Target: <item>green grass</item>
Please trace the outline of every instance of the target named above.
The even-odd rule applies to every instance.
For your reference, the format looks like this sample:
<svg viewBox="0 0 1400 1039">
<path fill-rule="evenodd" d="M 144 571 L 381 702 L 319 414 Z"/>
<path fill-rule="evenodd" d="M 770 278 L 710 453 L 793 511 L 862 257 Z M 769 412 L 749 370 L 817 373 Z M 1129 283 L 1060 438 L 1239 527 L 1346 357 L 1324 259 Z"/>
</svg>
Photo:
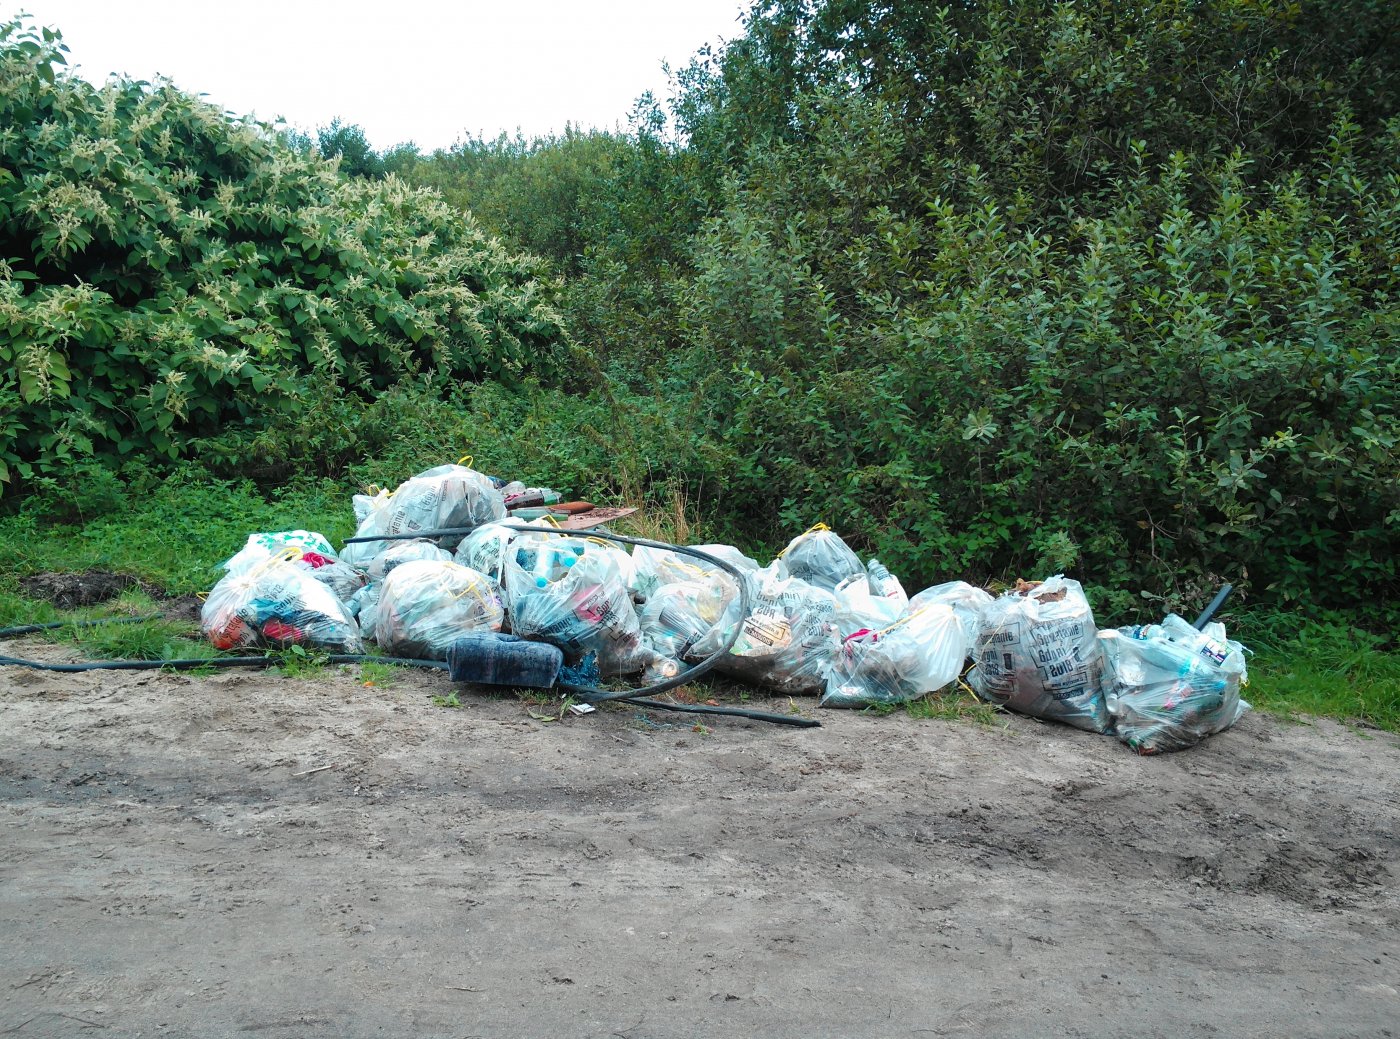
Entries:
<svg viewBox="0 0 1400 1039">
<path fill-rule="evenodd" d="M 1349 619 L 1334 615 L 1300 621 L 1297 615 L 1264 616 L 1245 626 L 1246 642 L 1256 653 L 1249 663 L 1250 682 L 1243 695 L 1256 708 L 1281 716 L 1313 715 L 1394 732 L 1400 731 L 1400 654 L 1391 640 L 1364 630 Z"/>
<path fill-rule="evenodd" d="M 359 674 L 363 685 L 375 687 L 386 688 L 395 685 L 400 675 L 400 668 L 393 665 L 381 663 L 374 661 L 364 661 L 359 664 Z"/>
<path fill-rule="evenodd" d="M 959 688 L 938 693 L 905 703 L 902 707 L 909 718 L 919 720 L 935 719 L 940 720 L 969 721 L 984 725 L 993 726 L 1003 723 L 1005 711 L 998 706 L 979 699 L 964 688 Z"/>
<path fill-rule="evenodd" d="M 135 575 L 175 595 L 208 590 L 219 576 L 218 564 L 239 550 L 250 533 L 295 528 L 317 530 L 336 544 L 354 532 L 354 518 L 350 503 L 351 488 L 328 481 L 299 481 L 265 496 L 249 482 L 222 482 L 190 466 L 135 493 L 129 492 L 122 508 L 82 519 L 65 513 L 49 500 L 36 498 L 25 502 L 16 513 L 0 516 L 0 557 L 7 562 L 0 580 L 0 623 L 5 623 L 21 576 L 44 571 L 71 572 L 102 569 Z"/>
<path fill-rule="evenodd" d="M 273 653 L 280 660 L 276 670 L 283 676 L 304 678 L 317 677 L 323 674 L 329 665 L 328 654 L 321 650 L 294 644 Z"/>
<path fill-rule="evenodd" d="M 213 655 L 213 647 L 202 639 L 186 637 L 192 634 L 189 624 L 158 620 L 136 623 L 111 624 L 88 628 L 59 629 L 60 636 L 70 631 L 85 657 L 92 659 L 167 659 L 200 658 Z"/>
</svg>

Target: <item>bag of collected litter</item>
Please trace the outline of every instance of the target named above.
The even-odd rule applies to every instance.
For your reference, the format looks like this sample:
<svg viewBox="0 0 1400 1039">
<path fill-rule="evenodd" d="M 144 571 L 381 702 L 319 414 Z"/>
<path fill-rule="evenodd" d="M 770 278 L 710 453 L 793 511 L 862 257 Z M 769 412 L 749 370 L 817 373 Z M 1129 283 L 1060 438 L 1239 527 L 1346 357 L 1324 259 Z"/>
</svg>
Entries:
<svg viewBox="0 0 1400 1039">
<path fill-rule="evenodd" d="M 449 561 L 415 560 L 395 566 L 382 583 L 374 625 L 376 642 L 388 653 L 398 656 L 445 660 L 450 646 L 465 633 L 473 631 L 498 631 L 502 629 L 504 611 L 494 582 L 482 574 Z"/>
<path fill-rule="evenodd" d="M 756 559 L 749 557 L 733 546 L 722 544 L 701 544 L 693 547 L 727 563 L 744 572 L 751 572 L 761 569 Z M 717 572 L 726 573 L 722 568 L 714 567 L 706 561 L 693 557 L 686 557 L 691 559 L 703 569 Z"/>
<path fill-rule="evenodd" d="M 796 577 L 823 589 L 832 590 L 849 577 L 865 572 L 865 568 L 856 555 L 839 536 L 824 524 L 819 523 L 792 540 L 779 555 L 777 562 L 784 566 L 785 574 Z"/>
<path fill-rule="evenodd" d="M 314 646 L 340 652 L 357 653 L 362 651 L 359 629 L 343 603 L 330 588 L 286 556 L 273 556 L 258 564 L 231 571 L 214 586 L 201 610 L 201 630 L 217 648 L 226 650 L 262 645 L 278 647 L 294 645 Z"/>
<path fill-rule="evenodd" d="M 363 500 L 363 496 L 356 496 L 356 512 L 360 522 L 355 536 L 395 535 L 424 530 L 451 528 L 473 528 L 485 523 L 503 519 L 506 513 L 502 495 L 487 476 L 461 465 L 443 465 L 426 470 L 401 484 L 389 496 Z M 347 544 L 345 558 L 362 565 L 383 552 L 389 542 L 367 542 L 358 547 Z M 460 541 L 461 535 L 440 538 L 441 547 L 451 552 Z"/>
<path fill-rule="evenodd" d="M 518 528 L 526 525 L 523 521 L 508 517 L 497 523 L 484 523 L 465 537 L 451 558 L 486 575 L 499 585 L 506 572 L 506 554 L 515 538 L 523 537 Z"/>
<path fill-rule="evenodd" d="M 376 640 L 377 614 L 383 579 L 399 565 L 413 561 L 452 561 L 452 554 L 437 547 L 432 541 L 425 539 L 414 539 L 405 541 L 387 542 L 388 547 L 370 562 L 364 573 L 370 582 L 355 592 L 348 602 L 350 611 L 360 624 L 362 639 Z"/>
<path fill-rule="evenodd" d="M 902 703 L 934 692 L 958 680 L 965 660 L 962 626 L 951 606 L 930 603 L 881 631 L 863 630 L 844 637 L 827 670 L 821 707 L 859 707 Z"/>
<path fill-rule="evenodd" d="M 692 580 L 669 583 L 657 588 L 640 611 L 640 623 L 645 643 L 660 655 L 678 662 L 684 659 L 694 646 L 709 633 L 721 618 L 727 605 L 738 595 L 733 579 L 727 581 L 714 574 L 706 574 Z"/>
<path fill-rule="evenodd" d="M 702 577 L 705 572 L 697 559 L 666 550 L 638 544 L 632 551 L 634 576 L 629 588 L 637 603 L 645 603 L 664 585 L 692 581 Z"/>
<path fill-rule="evenodd" d="M 918 593 L 909 600 L 909 608 L 911 612 L 927 605 L 938 604 L 950 606 L 957 615 L 964 631 L 965 639 L 965 656 L 972 656 L 975 644 L 981 629 L 981 615 L 983 610 L 993 602 L 993 596 L 984 590 L 961 581 L 954 581 L 930 587 Z"/>
<path fill-rule="evenodd" d="M 981 615 L 981 627 L 974 650 L 975 666 L 969 677 L 974 691 L 984 699 L 1032 716 L 1061 721 L 1092 732 L 1107 732 L 1110 724 L 1105 695 L 1103 659 L 1090 607 L 1079 583 L 1058 575 L 1038 584 L 1023 584 L 985 605 Z"/>
<path fill-rule="evenodd" d="M 257 533 L 249 535 L 243 548 L 237 553 L 220 565 L 228 573 L 241 572 L 257 566 L 274 557 L 296 558 L 305 553 L 311 553 L 328 558 L 335 558 L 333 550 L 327 540 L 319 533 L 302 530 Z"/>
<path fill-rule="evenodd" d="M 1099 637 L 1107 659 L 1110 683 L 1108 701 L 1116 736 L 1143 755 L 1186 749 L 1235 723 L 1250 706 L 1240 698 L 1240 687 L 1246 676 L 1244 649 L 1240 643 L 1226 640 L 1224 625 L 1213 622 L 1200 631 L 1173 613 L 1159 625 L 1134 626 L 1100 632 Z"/>
<path fill-rule="evenodd" d="M 356 536 L 379 534 L 387 532 L 390 492 L 380 489 L 373 496 L 366 494 L 356 494 L 352 496 L 352 505 L 357 525 Z M 341 559 L 359 567 L 366 566 L 395 542 L 381 541 L 346 543 L 341 552 Z"/>
<path fill-rule="evenodd" d="M 400 565 L 414 561 L 433 561 L 440 562 L 453 561 L 453 554 L 442 549 L 429 539 L 414 539 L 410 540 L 385 542 L 383 550 L 366 568 L 366 575 L 372 581 L 383 581 L 387 575 Z"/>
<path fill-rule="evenodd" d="M 510 606 L 510 629 L 514 634 L 559 646 L 571 661 L 593 651 L 602 675 L 632 674 L 648 665 L 653 654 L 643 646 L 640 625 L 618 557 L 626 555 L 601 542 L 543 535 L 538 538 L 516 540 L 507 556 L 504 585 Z"/>
<path fill-rule="evenodd" d="M 367 577 L 360 571 L 351 565 L 333 557 L 327 557 L 312 553 L 304 553 L 296 564 L 309 569 L 313 577 L 330 588 L 337 598 L 343 602 L 348 603 L 358 591 L 367 584 Z"/>
<path fill-rule="evenodd" d="M 376 642 L 378 605 L 383 582 L 371 582 L 355 593 L 347 603 L 347 609 L 358 623 L 362 639 Z"/>
<path fill-rule="evenodd" d="M 694 580 L 710 573 L 720 574 L 733 586 L 733 578 L 728 572 L 712 563 L 691 555 L 639 544 L 632 551 L 634 575 L 630 585 L 632 593 L 638 603 L 645 603 L 658 588 L 667 584 Z M 758 569 L 758 563 L 732 546 L 716 544 L 694 546 L 697 550 L 705 552 L 734 566 L 741 571 L 750 572 Z"/>
<path fill-rule="evenodd" d="M 327 585 L 342 602 L 348 602 L 365 583 L 365 578 L 353 567 L 336 557 L 325 538 L 318 533 L 302 530 L 250 534 L 242 550 L 221 565 L 229 573 L 247 572 L 274 558 L 280 558 L 308 572 L 319 581 Z"/>
<path fill-rule="evenodd" d="M 885 597 L 875 593 L 866 574 L 862 573 L 844 581 L 833 591 L 837 604 L 832 620 L 839 635 L 845 636 L 861 630 L 888 628 L 907 615 L 907 600 L 900 597 Z"/>
<path fill-rule="evenodd" d="M 690 659 L 701 659 L 718 650 L 736 625 L 739 629 L 738 639 L 716 665 L 719 671 L 790 695 L 813 694 L 822 689 L 824 675 L 838 639 L 830 623 L 837 603 L 833 593 L 795 577 L 787 576 L 778 564 L 744 575 L 749 584 L 750 601 L 748 614 L 740 619 L 737 599 L 730 603 L 719 623 L 689 651 Z"/>
</svg>

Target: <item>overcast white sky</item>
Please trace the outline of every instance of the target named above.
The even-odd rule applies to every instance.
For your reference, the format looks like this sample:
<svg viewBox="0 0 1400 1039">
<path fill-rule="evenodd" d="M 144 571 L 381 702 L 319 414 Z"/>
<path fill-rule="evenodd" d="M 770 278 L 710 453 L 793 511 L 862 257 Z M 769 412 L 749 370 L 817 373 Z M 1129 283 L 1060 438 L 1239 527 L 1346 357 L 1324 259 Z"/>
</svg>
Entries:
<svg viewBox="0 0 1400 1039">
<path fill-rule="evenodd" d="M 307 130 L 336 118 L 362 126 L 376 150 L 410 140 L 426 151 L 451 145 L 465 131 L 492 136 L 521 129 L 527 137 L 562 130 L 566 123 L 608 129 L 623 125 L 635 99 L 648 88 L 664 99 L 667 91 L 662 62 L 681 69 L 700 45 L 739 37 L 747 0 L 398 0 L 389 3 L 358 0 L 244 0 L 237 4 L 165 0 L 0 0 L 0 15 L 7 19 L 26 10 L 35 22 L 62 30 L 72 64 L 88 79 L 101 83 L 111 71 L 148 79 L 159 74 L 225 108 L 271 121 L 280 116 Z"/>
</svg>

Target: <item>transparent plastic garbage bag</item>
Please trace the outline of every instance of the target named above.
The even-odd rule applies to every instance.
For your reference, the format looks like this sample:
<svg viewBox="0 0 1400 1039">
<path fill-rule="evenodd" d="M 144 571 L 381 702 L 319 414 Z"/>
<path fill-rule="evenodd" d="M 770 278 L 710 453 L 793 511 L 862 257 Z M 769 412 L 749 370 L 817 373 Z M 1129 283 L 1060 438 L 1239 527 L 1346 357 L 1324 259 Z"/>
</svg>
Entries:
<svg viewBox="0 0 1400 1039">
<path fill-rule="evenodd" d="M 1186 749 L 1234 724 L 1250 707 L 1239 694 L 1247 675 L 1244 646 L 1227 639 L 1223 625 L 1213 622 L 1200 631 L 1173 613 L 1159 625 L 1134 626 L 1101 632 L 1099 638 L 1107 659 L 1110 682 L 1108 704 L 1117 737 L 1143 755 Z"/>
<path fill-rule="evenodd" d="M 821 707 L 859 707 L 897 704 L 936 692 L 957 681 L 965 661 L 964 636 L 959 620 L 951 606 L 930 603 L 881 631 L 863 630 L 844 637 L 827 670 Z"/>
<path fill-rule="evenodd" d="M 1111 724 L 1106 701 L 1103 657 L 1090 606 L 1079 583 L 1058 575 L 1043 582 L 1008 592 L 983 607 L 974 653 L 975 665 L 968 680 L 980 698 L 1035 717 L 1061 721 L 1087 731 L 1107 732 Z"/>
<path fill-rule="evenodd" d="M 592 651 L 603 676 L 637 673 L 650 663 L 653 655 L 643 644 L 640 624 L 618 556 L 627 557 L 603 542 L 543 535 L 536 539 L 516 541 L 507 556 L 504 585 L 510 606 L 510 629 L 515 635 L 558 645 L 572 662 Z"/>
<path fill-rule="evenodd" d="M 374 621 L 376 642 L 390 655 L 428 659 L 446 660 L 448 648 L 463 634 L 474 631 L 501 631 L 504 611 L 495 583 L 483 574 L 450 561 L 430 560 L 412 560 L 393 567 L 381 585 Z"/>
<path fill-rule="evenodd" d="M 668 583 L 657 588 L 640 611 L 640 622 L 645 643 L 660 656 L 679 662 L 685 659 L 697 643 L 706 637 L 722 617 L 725 609 L 737 595 L 737 588 L 732 580 L 722 580 L 715 574 L 702 575 L 691 580 Z"/>
<path fill-rule="evenodd" d="M 965 637 L 965 655 L 971 657 L 981 628 L 981 612 L 994 601 L 994 597 L 983 589 L 961 581 L 953 581 L 923 589 L 909 600 L 909 609 L 913 611 L 932 604 L 949 605 L 959 618 Z"/>
<path fill-rule="evenodd" d="M 838 603 L 833 593 L 786 574 L 777 564 L 745 575 L 749 584 L 750 604 L 747 616 L 739 617 L 737 597 L 727 608 L 720 622 L 690 650 L 691 659 L 701 659 L 718 650 L 731 632 L 740 629 L 734 645 L 715 665 L 719 671 L 787 695 L 807 695 L 819 692 L 838 638 L 830 621 Z"/>
<path fill-rule="evenodd" d="M 848 578 L 865 572 L 865 567 L 856 555 L 837 534 L 823 524 L 818 524 L 792 540 L 780 554 L 777 561 L 783 567 L 785 575 L 798 578 L 818 587 L 831 591 Z"/>
<path fill-rule="evenodd" d="M 478 527 L 459 544 L 453 557 L 455 561 L 487 575 L 499 584 L 503 584 L 504 571 L 510 545 L 518 538 L 531 536 L 520 532 L 519 527 L 525 525 L 524 521 L 507 518 L 501 521 L 488 523 Z"/>
<path fill-rule="evenodd" d="M 645 603 L 658 588 L 668 584 L 695 580 L 712 573 L 721 575 L 732 585 L 733 577 L 721 567 L 694 556 L 649 546 L 640 545 L 633 547 L 632 556 L 634 574 L 629 586 L 637 602 Z M 732 546 L 719 544 L 706 544 L 693 547 L 734 566 L 742 572 L 750 572 L 758 569 L 758 563 Z"/>
<path fill-rule="evenodd" d="M 212 589 L 201 610 L 201 631 L 217 647 L 226 651 L 261 646 L 284 648 L 293 645 L 316 647 L 338 652 L 357 653 L 363 651 L 359 629 L 349 610 L 328 585 L 317 580 L 312 573 L 284 556 L 273 556 L 259 564 L 228 573 Z"/>
<path fill-rule="evenodd" d="M 370 562 L 364 574 L 370 582 L 357 591 L 349 601 L 350 610 L 360 624 L 362 638 L 375 641 L 376 635 L 378 604 L 384 578 L 398 566 L 404 563 L 423 560 L 443 562 L 452 560 L 452 554 L 437 547 L 435 543 L 427 539 L 386 542 L 388 548 Z"/>
<path fill-rule="evenodd" d="M 429 469 L 402 483 L 387 497 L 382 491 L 377 497 L 356 496 L 355 503 L 359 525 L 355 536 L 396 535 L 442 528 L 471 528 L 506 518 L 503 496 L 488 477 L 465 466 L 444 465 Z M 341 557 L 358 565 L 365 565 L 385 550 L 389 542 L 365 542 L 347 545 Z M 461 541 L 460 535 L 441 538 L 440 547 L 450 551 Z"/>
</svg>

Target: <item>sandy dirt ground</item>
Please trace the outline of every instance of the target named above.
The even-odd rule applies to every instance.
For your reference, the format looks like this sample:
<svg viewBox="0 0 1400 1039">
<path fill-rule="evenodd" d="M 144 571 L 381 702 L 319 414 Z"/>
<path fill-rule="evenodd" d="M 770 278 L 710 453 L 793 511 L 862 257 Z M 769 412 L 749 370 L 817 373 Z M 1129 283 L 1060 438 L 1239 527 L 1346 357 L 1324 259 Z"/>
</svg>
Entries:
<svg viewBox="0 0 1400 1039">
<path fill-rule="evenodd" d="M 722 1036 L 1400 1036 L 1400 904 L 1395 887 L 1400 835 L 1400 741 L 1329 724 L 1287 725 L 1255 714 L 1194 751 L 1144 760 L 1114 740 L 1010 716 L 997 726 L 820 711 L 824 728 L 800 730 L 722 719 L 698 732 L 680 717 L 622 707 L 559 722 L 536 721 L 519 700 L 464 693 L 462 710 L 433 707 L 428 697 L 450 691 L 446 675 L 410 672 L 389 687 L 365 687 L 352 667 L 301 679 L 245 671 L 202 677 L 149 672 L 56 675 L 0 668 L 0 1036 L 506 1036 L 655 1037 Z M 35 642 L 11 642 L 1 652 L 57 653 Z"/>
</svg>

